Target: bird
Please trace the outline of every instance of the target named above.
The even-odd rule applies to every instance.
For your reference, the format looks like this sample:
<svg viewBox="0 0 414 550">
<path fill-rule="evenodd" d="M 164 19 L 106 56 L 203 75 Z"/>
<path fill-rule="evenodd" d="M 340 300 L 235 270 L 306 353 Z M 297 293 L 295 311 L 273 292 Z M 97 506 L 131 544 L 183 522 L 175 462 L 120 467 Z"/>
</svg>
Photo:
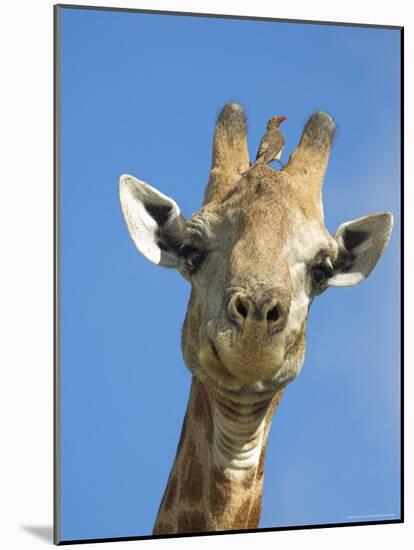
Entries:
<svg viewBox="0 0 414 550">
<path fill-rule="evenodd" d="M 285 140 L 283 135 L 279 128 L 280 124 L 287 119 L 285 116 L 273 116 L 268 122 L 266 132 L 260 143 L 255 162 L 254 164 L 268 164 L 274 160 L 278 161 L 283 168 L 283 164 L 279 161 L 285 144 Z"/>
</svg>

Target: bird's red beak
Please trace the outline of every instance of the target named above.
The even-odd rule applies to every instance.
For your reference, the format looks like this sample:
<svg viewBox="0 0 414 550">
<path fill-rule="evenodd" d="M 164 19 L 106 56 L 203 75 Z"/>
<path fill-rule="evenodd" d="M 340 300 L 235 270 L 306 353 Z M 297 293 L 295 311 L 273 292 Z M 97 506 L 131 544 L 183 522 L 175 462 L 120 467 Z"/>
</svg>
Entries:
<svg viewBox="0 0 414 550">
<path fill-rule="evenodd" d="M 286 118 L 288 117 L 283 116 L 279 117 L 279 119 L 280 123 L 288 119 Z"/>
</svg>

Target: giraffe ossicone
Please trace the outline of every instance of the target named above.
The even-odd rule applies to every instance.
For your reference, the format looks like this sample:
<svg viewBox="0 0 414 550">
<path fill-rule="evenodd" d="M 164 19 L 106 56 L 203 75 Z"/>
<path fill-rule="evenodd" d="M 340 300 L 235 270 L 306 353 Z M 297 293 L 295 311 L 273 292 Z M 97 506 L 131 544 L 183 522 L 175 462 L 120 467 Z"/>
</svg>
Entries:
<svg viewBox="0 0 414 550">
<path fill-rule="evenodd" d="M 299 144 L 282 170 L 277 171 L 263 164 L 251 165 L 247 148 L 245 112 L 239 104 L 229 103 L 222 110 L 217 122 L 213 143 L 212 164 L 203 206 L 188 221 L 184 218 L 177 203 L 153 187 L 129 175 L 122 176 L 120 182 L 121 207 L 131 236 L 139 251 L 152 262 L 178 270 L 192 286 L 182 337 L 183 356 L 192 376 L 191 390 L 177 452 L 154 528 L 154 534 L 202 532 L 256 528 L 259 522 L 266 447 L 271 421 L 286 385 L 298 376 L 304 360 L 307 315 L 313 299 L 330 287 L 353 286 L 368 276 L 385 250 L 392 230 L 392 215 L 387 212 L 375 214 L 342 224 L 332 237 L 325 227 L 321 191 L 336 126 L 331 116 L 321 111 L 312 115 L 305 126 Z"/>
</svg>

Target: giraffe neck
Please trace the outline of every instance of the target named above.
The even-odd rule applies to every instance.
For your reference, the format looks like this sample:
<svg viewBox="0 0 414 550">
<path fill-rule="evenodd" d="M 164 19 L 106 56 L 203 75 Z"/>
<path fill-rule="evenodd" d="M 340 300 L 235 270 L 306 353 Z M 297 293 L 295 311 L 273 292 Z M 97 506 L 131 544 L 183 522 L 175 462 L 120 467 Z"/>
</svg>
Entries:
<svg viewBox="0 0 414 550">
<path fill-rule="evenodd" d="M 154 527 L 154 534 L 201 532 L 256 528 L 260 517 L 264 462 L 268 434 L 273 413 L 282 396 L 282 391 L 271 395 L 243 397 L 213 392 L 193 377 L 189 400 L 175 459 Z"/>
</svg>

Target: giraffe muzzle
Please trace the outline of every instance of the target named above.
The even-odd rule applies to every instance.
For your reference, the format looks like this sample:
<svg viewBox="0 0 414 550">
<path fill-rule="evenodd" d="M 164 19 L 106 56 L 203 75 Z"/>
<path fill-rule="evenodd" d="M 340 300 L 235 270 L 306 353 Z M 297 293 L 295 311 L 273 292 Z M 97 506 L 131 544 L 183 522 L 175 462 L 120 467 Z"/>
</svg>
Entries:
<svg viewBox="0 0 414 550">
<path fill-rule="evenodd" d="M 228 298 L 226 310 L 226 314 L 229 321 L 237 327 L 238 331 L 242 334 L 250 324 L 256 324 L 256 331 L 261 331 L 271 336 L 281 331 L 286 327 L 288 319 L 290 302 L 285 293 L 274 291 L 268 291 L 262 294 L 251 292 L 244 290 L 239 290 L 232 293 Z"/>
</svg>

